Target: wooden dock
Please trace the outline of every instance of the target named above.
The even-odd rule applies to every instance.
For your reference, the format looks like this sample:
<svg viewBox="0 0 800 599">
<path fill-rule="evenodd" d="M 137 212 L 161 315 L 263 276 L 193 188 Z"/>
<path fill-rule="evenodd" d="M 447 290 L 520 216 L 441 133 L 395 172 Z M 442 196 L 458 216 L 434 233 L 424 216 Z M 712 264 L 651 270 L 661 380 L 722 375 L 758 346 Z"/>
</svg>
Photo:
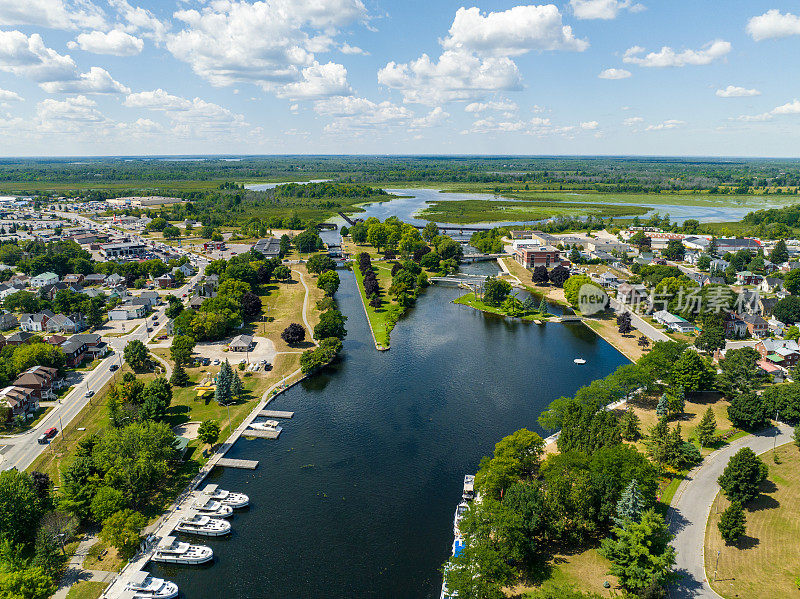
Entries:
<svg viewBox="0 0 800 599">
<path fill-rule="evenodd" d="M 252 437 L 268 439 L 276 439 L 280 436 L 280 431 L 275 430 L 267 431 L 265 430 L 247 429 L 242 434 L 243 437 Z"/>
<path fill-rule="evenodd" d="M 289 419 L 293 418 L 294 412 L 290 411 L 261 410 L 258 415 L 262 417 L 273 418 L 284 418 Z"/>
<path fill-rule="evenodd" d="M 219 466 L 244 469 L 249 469 L 253 470 L 258 466 L 259 462 L 256 460 L 248 460 L 228 458 L 220 458 L 215 465 Z"/>
</svg>

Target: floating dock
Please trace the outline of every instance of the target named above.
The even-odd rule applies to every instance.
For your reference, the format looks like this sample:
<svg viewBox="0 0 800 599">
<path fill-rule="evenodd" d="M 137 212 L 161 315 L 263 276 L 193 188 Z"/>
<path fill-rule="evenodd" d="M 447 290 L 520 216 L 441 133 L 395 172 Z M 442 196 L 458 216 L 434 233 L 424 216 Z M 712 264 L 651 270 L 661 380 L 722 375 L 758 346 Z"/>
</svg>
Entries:
<svg viewBox="0 0 800 599">
<path fill-rule="evenodd" d="M 273 418 L 284 418 L 289 419 L 293 418 L 294 412 L 290 411 L 282 411 L 266 410 L 262 410 L 258 415 L 262 417 Z"/>
<path fill-rule="evenodd" d="M 277 430 L 266 430 L 246 429 L 242 434 L 243 437 L 252 437 L 268 439 L 277 439 L 279 436 L 281 431 Z M 223 465 L 219 461 L 217 465 Z"/>
<path fill-rule="evenodd" d="M 249 460 L 226 458 L 220 458 L 215 465 L 219 466 L 244 469 L 249 469 L 253 470 L 258 466 L 259 462 L 256 460 Z"/>
</svg>

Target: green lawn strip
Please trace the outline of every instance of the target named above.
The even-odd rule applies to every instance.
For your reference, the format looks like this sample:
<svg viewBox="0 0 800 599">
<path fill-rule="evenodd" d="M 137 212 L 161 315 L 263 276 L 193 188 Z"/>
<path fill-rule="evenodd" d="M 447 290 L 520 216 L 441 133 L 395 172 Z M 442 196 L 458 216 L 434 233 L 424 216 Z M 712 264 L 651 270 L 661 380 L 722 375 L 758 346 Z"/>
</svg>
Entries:
<svg viewBox="0 0 800 599">
<path fill-rule="evenodd" d="M 470 292 L 452 301 L 456 304 L 469 306 L 477 310 L 494 314 L 513 317 L 528 321 L 539 320 L 546 320 L 553 316 L 551 313 L 543 314 L 537 311 L 531 313 L 523 316 L 510 316 L 502 307 L 492 306 L 485 303 L 476 297 L 474 293 Z"/>
<path fill-rule="evenodd" d="M 67 599 L 98 599 L 108 585 L 108 583 L 91 581 L 81 581 L 71 587 L 67 595 Z"/>
<path fill-rule="evenodd" d="M 390 347 L 390 334 L 402 312 L 402 308 L 393 303 L 386 295 L 391 284 L 391 271 L 377 263 L 373 263 L 382 293 L 381 298 L 382 302 L 380 308 L 374 308 L 370 306 L 364 288 L 363 277 L 357 264 L 353 268 L 363 304 L 365 308 L 369 324 L 377 344 L 386 348 Z"/>
<path fill-rule="evenodd" d="M 112 547 L 108 547 L 102 540 L 98 540 L 89 550 L 83 564 L 83 569 L 88 570 L 96 570 L 114 572 L 119 572 L 127 561 L 120 557 L 116 549 Z"/>
</svg>

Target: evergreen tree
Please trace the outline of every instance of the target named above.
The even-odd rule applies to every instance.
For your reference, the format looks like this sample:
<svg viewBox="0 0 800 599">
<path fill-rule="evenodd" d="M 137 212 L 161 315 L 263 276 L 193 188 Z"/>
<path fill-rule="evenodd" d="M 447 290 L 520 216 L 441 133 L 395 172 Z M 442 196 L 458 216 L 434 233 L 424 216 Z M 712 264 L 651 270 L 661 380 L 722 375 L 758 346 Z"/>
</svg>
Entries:
<svg viewBox="0 0 800 599">
<path fill-rule="evenodd" d="M 699 441 L 702 446 L 708 446 L 713 441 L 716 430 L 716 420 L 712 409 L 710 406 L 706 411 L 698 426 L 697 432 Z"/>
<path fill-rule="evenodd" d="M 640 420 L 636 413 L 629 407 L 623 414 L 620 420 L 620 430 L 622 438 L 627 441 L 637 441 L 641 436 Z"/>
<path fill-rule="evenodd" d="M 716 256 L 717 248 L 717 243 L 716 238 L 712 236 L 707 249 L 708 254 L 712 256 Z"/>
<path fill-rule="evenodd" d="M 242 382 L 237 373 L 233 372 L 231 382 L 231 394 L 239 400 L 244 391 L 244 387 Z"/>
<path fill-rule="evenodd" d="M 172 375 L 170 379 L 170 383 L 174 386 L 178 387 L 182 387 L 188 384 L 189 378 L 182 364 L 178 363 L 175 367 Z"/>
<path fill-rule="evenodd" d="M 722 514 L 720 520 L 717 525 L 721 535 L 726 544 L 733 544 L 745 533 L 746 521 L 744 511 L 740 502 L 733 502 Z"/>
<path fill-rule="evenodd" d="M 666 394 L 663 394 L 660 398 L 657 404 L 656 409 L 656 413 L 659 418 L 663 418 L 669 416 L 669 400 Z"/>
<path fill-rule="evenodd" d="M 785 241 L 781 239 L 778 242 L 775 247 L 772 251 L 769 256 L 770 261 L 776 264 L 781 264 L 788 261 L 789 257 L 789 253 Z"/>
<path fill-rule="evenodd" d="M 548 304 L 545 297 L 543 296 L 540 303 L 538 307 L 538 311 L 543 314 L 547 313 L 549 308 Z"/>
<path fill-rule="evenodd" d="M 644 499 L 640 490 L 636 479 L 633 478 L 621 496 L 616 507 L 616 515 L 613 521 L 619 526 L 624 526 L 628 522 L 640 522 L 642 513 L 645 506 Z"/>
<path fill-rule="evenodd" d="M 685 395 L 682 388 L 680 386 L 676 386 L 672 392 L 668 395 L 668 410 L 670 415 L 675 414 L 682 414 L 685 409 Z"/>
<path fill-rule="evenodd" d="M 741 449 L 731 458 L 722 474 L 718 479 L 719 484 L 728 499 L 733 502 L 735 501 L 744 504 L 758 497 L 760 484 L 766 479 L 768 470 L 766 465 L 750 448 L 746 447 Z"/>
<path fill-rule="evenodd" d="M 217 383 L 215 391 L 215 399 L 220 405 L 224 405 L 230 402 L 232 396 L 231 389 L 232 378 L 233 372 L 227 360 L 221 365 L 220 371 L 217 377 Z"/>
</svg>

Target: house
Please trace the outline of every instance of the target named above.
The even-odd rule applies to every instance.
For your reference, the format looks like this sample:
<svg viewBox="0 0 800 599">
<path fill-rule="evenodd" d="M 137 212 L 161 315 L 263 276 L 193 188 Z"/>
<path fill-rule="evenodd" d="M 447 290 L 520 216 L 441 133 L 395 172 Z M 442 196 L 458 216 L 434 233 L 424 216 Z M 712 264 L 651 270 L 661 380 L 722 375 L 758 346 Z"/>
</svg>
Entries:
<svg viewBox="0 0 800 599">
<path fill-rule="evenodd" d="M 19 326 L 19 321 L 15 315 L 9 312 L 0 315 L 0 330 L 6 331 L 15 328 Z"/>
<path fill-rule="evenodd" d="M 55 282 L 57 283 L 49 284 L 44 286 L 39 289 L 39 294 L 43 299 L 47 299 L 51 301 L 54 299 L 58 291 L 64 290 L 71 289 L 71 287 L 65 283 L 61 282 Z"/>
<path fill-rule="evenodd" d="M 20 374 L 13 384 L 14 386 L 27 388 L 31 390 L 33 396 L 38 400 L 42 400 L 53 399 L 55 396 L 53 391 L 58 372 L 56 368 L 48 367 L 39 365 L 31 368 Z"/>
<path fill-rule="evenodd" d="M 779 301 L 777 297 L 772 297 L 768 298 L 764 297 L 760 297 L 758 301 L 759 313 L 763 316 L 771 316 L 773 312 L 774 308 L 778 301 Z"/>
<path fill-rule="evenodd" d="M 766 277 L 760 282 L 759 288 L 762 292 L 767 293 L 773 293 L 779 291 L 783 286 L 783 280 L 779 278 L 775 277 Z"/>
<path fill-rule="evenodd" d="M 102 340 L 101 335 L 93 333 L 85 333 L 73 335 L 67 340 L 69 341 L 81 343 L 86 345 L 86 355 L 91 359 L 102 358 L 108 353 L 109 349 L 108 345 Z"/>
<path fill-rule="evenodd" d="M 87 344 L 78 339 L 78 340 L 69 339 L 59 346 L 65 357 L 65 362 L 67 367 L 76 367 L 81 364 L 86 354 Z"/>
<path fill-rule="evenodd" d="M 538 266 L 544 266 L 548 268 L 561 264 L 560 253 L 554 246 L 538 246 L 520 246 L 515 248 L 513 252 L 513 256 L 515 260 L 526 268 L 532 269 Z"/>
<path fill-rule="evenodd" d="M 31 278 L 27 275 L 23 274 L 16 274 L 9 279 L 9 283 L 13 285 L 18 285 L 23 287 L 23 288 L 28 286 L 30 282 Z"/>
<path fill-rule="evenodd" d="M 135 305 L 126 303 L 109 310 L 108 314 L 110 320 L 127 320 L 144 317 L 147 311 L 147 307 L 144 305 Z"/>
<path fill-rule="evenodd" d="M 800 347 L 796 341 L 789 340 L 763 339 L 755 345 L 756 352 L 757 350 L 762 358 L 776 364 L 788 369 L 794 367 L 800 359 Z"/>
<path fill-rule="evenodd" d="M 780 383 L 785 381 L 786 377 L 786 371 L 781 367 L 766 360 L 760 360 L 755 363 L 761 370 L 771 377 L 772 383 Z"/>
<path fill-rule="evenodd" d="M 202 305 L 206 298 L 201 296 L 197 295 L 190 298 L 188 304 L 189 308 L 194 309 L 199 309 Z"/>
<path fill-rule="evenodd" d="M 773 315 L 768 321 L 769 330 L 777 335 L 782 336 L 787 328 L 785 324 L 777 319 Z"/>
<path fill-rule="evenodd" d="M 619 280 L 617 276 L 610 272 L 605 272 L 600 274 L 598 278 L 598 282 L 604 287 L 615 287 L 619 284 Z"/>
<path fill-rule="evenodd" d="M 84 286 L 97 285 L 102 285 L 106 279 L 106 275 L 99 273 L 91 274 L 85 276 L 83 282 Z"/>
<path fill-rule="evenodd" d="M 130 295 L 127 290 L 124 286 L 117 286 L 112 289 L 108 297 L 115 297 L 121 300 L 127 299 Z"/>
<path fill-rule="evenodd" d="M 71 285 L 78 285 L 82 284 L 86 277 L 82 274 L 67 274 L 62 278 L 62 282 Z"/>
<path fill-rule="evenodd" d="M 723 324 L 725 337 L 732 339 L 739 339 L 744 337 L 747 332 L 747 327 L 745 322 L 734 312 L 727 312 L 724 317 Z"/>
<path fill-rule="evenodd" d="M 800 262 L 796 261 L 787 261 L 780 266 L 780 270 L 783 272 L 789 272 L 796 269 L 800 268 Z"/>
<path fill-rule="evenodd" d="M 632 285 L 626 282 L 622 282 L 617 288 L 617 299 L 624 304 L 638 304 L 647 300 L 648 296 L 646 287 L 642 284 L 638 284 Z"/>
<path fill-rule="evenodd" d="M 756 274 L 749 271 L 741 271 L 736 273 L 736 285 L 758 285 L 762 282 L 763 278 L 761 275 Z"/>
<path fill-rule="evenodd" d="M 12 416 L 24 416 L 38 409 L 39 404 L 37 399 L 29 388 L 13 386 L 8 386 L 0 391 L 0 404 L 10 408 Z"/>
<path fill-rule="evenodd" d="M 155 291 L 143 291 L 139 296 L 140 300 L 141 299 L 147 300 L 150 307 L 154 307 L 161 304 L 162 299 L 159 293 Z"/>
<path fill-rule="evenodd" d="M 45 272 L 37 275 L 30 279 L 30 283 L 32 287 L 40 288 L 46 285 L 56 283 L 60 280 L 57 274 L 50 272 Z"/>
<path fill-rule="evenodd" d="M 660 310 L 653 314 L 654 319 L 659 323 L 674 331 L 682 333 L 687 333 L 692 331 L 695 329 L 694 325 L 682 317 L 672 314 L 665 310 Z"/>
<path fill-rule="evenodd" d="M 165 273 L 165 274 L 155 279 L 156 283 L 158 284 L 160 288 L 170 288 L 174 287 L 175 283 L 175 279 L 173 275 L 169 273 Z"/>
<path fill-rule="evenodd" d="M 47 321 L 55 315 L 52 311 L 46 309 L 41 312 L 34 314 L 22 314 L 20 318 L 20 327 L 22 331 L 33 332 L 42 332 L 46 330 Z"/>
<path fill-rule="evenodd" d="M 769 329 L 767 321 L 757 314 L 743 314 L 739 317 L 745 322 L 747 329 L 751 336 L 760 338 L 768 335 Z"/>
<path fill-rule="evenodd" d="M 25 286 L 21 284 L 0 284 L 0 299 L 4 299 L 10 295 L 16 293 L 25 289 Z"/>
<path fill-rule="evenodd" d="M 717 271 L 722 272 L 726 270 L 730 264 L 729 262 L 723 259 L 712 259 L 709 266 L 709 271 L 713 272 Z"/>
<path fill-rule="evenodd" d="M 79 313 L 74 313 L 68 316 L 61 314 L 57 314 L 50 318 L 46 325 L 46 331 L 51 333 L 58 332 L 76 333 L 84 329 L 84 322 L 83 315 Z"/>
<path fill-rule="evenodd" d="M 229 350 L 237 352 L 245 352 L 250 351 L 254 344 L 253 341 L 253 337 L 249 335 L 239 335 L 232 340 L 229 345 Z"/>
<path fill-rule="evenodd" d="M 104 282 L 108 287 L 113 288 L 124 284 L 126 279 L 117 273 L 114 273 L 105 278 Z"/>
<path fill-rule="evenodd" d="M 55 346 L 59 346 L 67 341 L 67 337 L 60 335 L 55 334 L 49 337 L 45 338 L 45 341 L 50 344 Z"/>
<path fill-rule="evenodd" d="M 24 344 L 29 343 L 34 336 L 32 332 L 20 331 L 9 336 L 6 340 L 7 344 L 12 346 L 16 346 Z"/>
<path fill-rule="evenodd" d="M 177 274 L 177 272 L 181 272 L 185 277 L 190 277 L 195 273 L 194 269 L 188 264 L 183 264 L 183 265 L 176 267 L 172 269 L 172 275 Z"/>
</svg>

